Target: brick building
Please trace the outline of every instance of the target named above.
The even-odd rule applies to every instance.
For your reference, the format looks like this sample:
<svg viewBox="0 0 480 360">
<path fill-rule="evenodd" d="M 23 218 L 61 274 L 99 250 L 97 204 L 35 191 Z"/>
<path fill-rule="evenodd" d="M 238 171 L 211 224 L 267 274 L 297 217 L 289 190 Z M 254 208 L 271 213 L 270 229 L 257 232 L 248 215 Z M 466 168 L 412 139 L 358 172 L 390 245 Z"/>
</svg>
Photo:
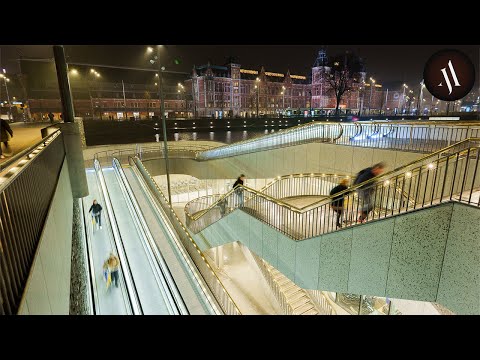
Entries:
<svg viewBox="0 0 480 360">
<path fill-rule="evenodd" d="M 192 99 L 194 114 L 200 117 L 250 117 L 258 115 L 312 115 L 333 114 L 336 106 L 336 100 L 328 80 L 331 70 L 326 51 L 320 50 L 312 68 L 311 76 L 297 75 L 266 71 L 263 66 L 259 70 L 242 68 L 240 64 L 230 62 L 223 66 L 208 64 L 193 68 L 192 78 L 185 81 L 185 88 Z M 376 84 L 370 89 L 370 83 L 365 83 L 366 71 L 359 74 L 358 81 L 351 84 L 351 89 L 344 94 L 340 104 L 340 113 L 357 113 L 367 108 L 373 113 L 381 108 L 382 94 L 382 85 Z"/>
</svg>

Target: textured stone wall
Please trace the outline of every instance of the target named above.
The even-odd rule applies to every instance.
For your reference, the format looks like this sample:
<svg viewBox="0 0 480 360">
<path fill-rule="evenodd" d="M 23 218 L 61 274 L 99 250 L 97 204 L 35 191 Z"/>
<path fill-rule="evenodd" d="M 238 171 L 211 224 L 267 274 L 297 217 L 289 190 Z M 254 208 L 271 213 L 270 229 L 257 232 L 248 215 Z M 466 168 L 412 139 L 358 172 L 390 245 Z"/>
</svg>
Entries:
<svg viewBox="0 0 480 360">
<path fill-rule="evenodd" d="M 70 315 L 83 315 L 90 314 L 90 311 L 88 298 L 89 294 L 88 287 L 88 264 L 86 263 L 84 233 L 83 220 L 80 204 L 81 199 L 74 199 L 73 204 L 72 242 L 71 267 L 70 303 Z"/>
</svg>

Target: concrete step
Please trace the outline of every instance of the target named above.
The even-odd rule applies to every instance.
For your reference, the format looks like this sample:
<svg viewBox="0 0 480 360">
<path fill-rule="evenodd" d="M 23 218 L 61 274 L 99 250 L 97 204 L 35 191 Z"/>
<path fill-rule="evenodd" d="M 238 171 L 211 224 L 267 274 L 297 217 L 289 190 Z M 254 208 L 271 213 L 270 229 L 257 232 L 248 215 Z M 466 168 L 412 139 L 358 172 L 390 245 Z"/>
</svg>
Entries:
<svg viewBox="0 0 480 360">
<path fill-rule="evenodd" d="M 302 315 L 306 313 L 306 312 L 311 310 L 314 309 L 313 305 L 310 303 L 308 303 L 298 308 L 294 309 L 293 314 L 296 315 Z"/>
</svg>

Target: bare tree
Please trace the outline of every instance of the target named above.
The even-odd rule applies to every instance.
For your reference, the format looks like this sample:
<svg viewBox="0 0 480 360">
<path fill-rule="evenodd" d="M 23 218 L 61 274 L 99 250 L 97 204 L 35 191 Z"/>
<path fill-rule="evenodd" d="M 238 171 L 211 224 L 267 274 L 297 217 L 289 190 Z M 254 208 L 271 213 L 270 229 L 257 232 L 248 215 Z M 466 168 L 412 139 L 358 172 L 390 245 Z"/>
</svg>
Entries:
<svg viewBox="0 0 480 360">
<path fill-rule="evenodd" d="M 353 88 L 353 84 L 358 83 L 361 77 L 360 73 L 364 71 L 362 60 L 357 56 L 349 52 L 333 57 L 329 63 L 330 70 L 327 76 L 327 78 L 331 91 L 334 92 L 336 103 L 335 115 L 338 115 L 340 103 L 344 93 Z"/>
</svg>

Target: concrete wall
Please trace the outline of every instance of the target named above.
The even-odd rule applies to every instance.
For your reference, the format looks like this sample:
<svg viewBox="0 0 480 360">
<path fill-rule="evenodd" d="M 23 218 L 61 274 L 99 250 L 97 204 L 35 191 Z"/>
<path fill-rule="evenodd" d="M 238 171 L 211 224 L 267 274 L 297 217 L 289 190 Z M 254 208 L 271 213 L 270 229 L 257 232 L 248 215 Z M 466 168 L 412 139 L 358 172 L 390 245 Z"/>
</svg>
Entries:
<svg viewBox="0 0 480 360">
<path fill-rule="evenodd" d="M 242 155 L 217 160 L 197 161 L 189 159 L 170 159 L 171 173 L 188 174 L 201 179 L 230 178 L 236 178 L 242 173 L 246 174 L 247 178 L 270 178 L 280 175 L 296 173 L 304 173 L 319 172 L 355 175 L 360 170 L 380 161 L 386 161 L 388 171 L 418 159 L 425 155 L 416 153 L 390 150 L 319 143 L 305 144 Z M 150 160 L 143 163 L 153 176 L 165 174 L 164 160 Z"/>
<path fill-rule="evenodd" d="M 71 250 L 72 234 L 73 200 L 68 169 L 67 160 L 65 159 L 41 237 L 19 309 L 18 314 L 26 315 L 43 314 L 69 314 L 70 287 Z"/>
<path fill-rule="evenodd" d="M 477 230 L 480 219 L 480 209 L 458 203 L 447 203 L 358 226 L 302 241 L 294 241 L 253 217 L 239 210 L 201 231 L 212 247 L 238 240 L 269 262 L 298 285 L 303 288 L 423 301 L 438 302 L 458 314 L 480 314 L 480 237 Z"/>
</svg>

